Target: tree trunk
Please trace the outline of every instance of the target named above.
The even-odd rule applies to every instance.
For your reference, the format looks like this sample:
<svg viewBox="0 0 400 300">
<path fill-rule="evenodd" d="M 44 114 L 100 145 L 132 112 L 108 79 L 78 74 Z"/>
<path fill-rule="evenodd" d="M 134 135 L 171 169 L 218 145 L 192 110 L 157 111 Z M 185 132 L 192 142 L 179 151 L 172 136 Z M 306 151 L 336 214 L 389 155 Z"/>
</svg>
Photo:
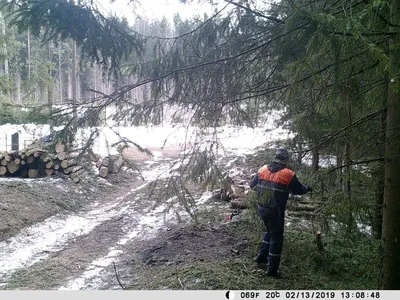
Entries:
<svg viewBox="0 0 400 300">
<path fill-rule="evenodd" d="M 62 73 L 62 68 L 61 51 L 61 40 L 58 44 L 58 71 L 59 89 L 59 103 L 63 103 L 63 90 Z"/>
<path fill-rule="evenodd" d="M 384 201 L 384 195 L 385 173 L 385 166 L 384 162 L 379 162 L 378 167 L 374 175 L 376 179 L 375 194 L 375 206 L 373 212 L 372 228 L 374 237 L 381 240 L 382 234 L 382 208 Z M 381 115 L 380 126 L 381 133 L 378 140 L 379 143 L 378 146 L 381 153 L 384 153 L 385 149 L 386 131 L 386 123 L 387 115 L 385 110 Z M 386 76 L 386 84 L 384 85 L 383 92 L 384 99 L 388 99 L 388 86 L 389 78 L 390 77 Z M 383 107 L 385 104 L 383 102 Z M 388 53 L 388 51 L 385 52 Z"/>
<path fill-rule="evenodd" d="M 342 144 L 340 143 L 338 143 L 337 150 L 336 162 L 337 170 L 338 181 L 337 182 L 339 188 L 342 189 L 343 183 L 343 172 L 341 167 L 343 160 L 343 151 Z"/>
<path fill-rule="evenodd" d="M 303 150 L 302 142 L 301 140 L 297 140 L 297 162 L 300 166 L 302 164 Z"/>
<path fill-rule="evenodd" d="M 351 162 L 350 147 L 350 143 L 346 141 L 344 152 L 344 165 L 347 165 L 345 169 L 345 174 L 344 195 L 347 202 L 347 228 L 348 232 L 350 232 L 356 227 L 353 216 L 353 207 L 351 189 L 351 168 L 350 164 Z"/>
<path fill-rule="evenodd" d="M 28 79 L 30 79 L 31 75 L 31 48 L 30 31 L 28 27 L 27 38 L 27 46 L 28 50 L 27 48 L 28 54 L 28 63 L 27 61 L 28 67 Z"/>
<path fill-rule="evenodd" d="M 6 40 L 4 40 L 4 45 L 3 43 L 4 51 L 4 74 L 7 75 L 9 74 L 9 68 L 8 53 Z M 4 25 L 3 30 L 3 35 L 5 38 L 6 34 L 6 26 L 7 26 L 5 17 L 3 16 Z"/>
<path fill-rule="evenodd" d="M 49 117 L 48 122 L 50 126 L 50 130 L 51 134 L 54 130 L 54 127 L 52 118 L 53 97 L 53 93 L 54 93 L 52 84 L 50 83 L 49 82 L 47 89 L 47 100 L 49 114 L 50 118 Z M 48 57 L 50 62 L 52 61 L 51 44 L 51 42 L 49 42 L 48 47 Z M 48 71 L 49 73 L 49 75 L 52 79 L 52 71 L 50 66 Z"/>
<path fill-rule="evenodd" d="M 399 75 L 400 67 L 400 50 L 399 46 L 400 41 L 400 37 L 396 35 L 391 41 L 390 64 L 390 71 L 391 77 L 389 86 L 387 106 L 387 121 L 385 161 L 385 183 L 383 213 L 383 222 L 382 241 L 383 259 L 382 272 L 383 278 L 382 285 L 383 289 L 396 290 L 400 289 L 400 282 L 397 278 L 400 273 L 400 224 L 399 220 L 400 212 L 400 203 L 399 199 L 400 193 L 400 158 L 398 146 L 400 142 L 400 130 L 396 129 L 400 127 L 400 93 L 399 89 L 400 79 Z M 400 26 L 400 0 L 392 0 L 391 9 L 391 22 L 397 26 Z M 397 27 L 391 27 L 391 31 L 397 31 Z"/>
<path fill-rule="evenodd" d="M 312 170 L 314 173 L 318 172 L 319 168 L 319 149 L 315 148 L 312 152 Z"/>
<path fill-rule="evenodd" d="M 76 43 L 74 40 L 72 43 L 72 88 L 72 92 L 73 112 L 73 116 L 74 118 L 77 117 L 77 106 L 76 108 L 77 102 L 77 75 L 76 56 Z"/>
</svg>

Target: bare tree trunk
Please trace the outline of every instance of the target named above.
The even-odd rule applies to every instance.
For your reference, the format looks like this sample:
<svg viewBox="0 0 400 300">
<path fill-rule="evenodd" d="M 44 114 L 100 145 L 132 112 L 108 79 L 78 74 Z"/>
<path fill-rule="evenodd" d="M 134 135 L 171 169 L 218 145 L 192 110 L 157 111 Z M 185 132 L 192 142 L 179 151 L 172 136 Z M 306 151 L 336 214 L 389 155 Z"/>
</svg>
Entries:
<svg viewBox="0 0 400 300">
<path fill-rule="evenodd" d="M 31 48 L 30 31 L 28 27 L 27 38 L 27 46 L 28 50 L 27 48 L 28 54 L 28 63 L 27 61 L 28 67 L 28 77 L 30 80 L 31 74 Z"/>
<path fill-rule="evenodd" d="M 63 90 L 62 73 L 62 66 L 61 49 L 61 40 L 58 44 L 58 72 L 59 90 L 59 102 L 62 103 L 63 103 Z"/>
<path fill-rule="evenodd" d="M 347 142 L 345 143 L 344 152 L 344 159 L 343 164 L 348 166 L 345 167 L 345 176 L 346 180 L 344 185 L 343 188 L 344 193 L 346 197 L 346 198 L 350 199 L 351 197 L 351 166 L 348 165 L 351 163 L 350 149 L 350 145 L 349 142 Z"/>
<path fill-rule="evenodd" d="M 354 228 L 355 227 L 353 215 L 353 207 L 351 189 L 351 168 L 350 164 L 351 162 L 350 147 L 350 143 L 346 141 L 344 152 L 344 165 L 347 165 L 345 169 L 345 176 L 346 180 L 344 186 L 344 194 L 348 205 L 347 210 L 347 228 L 350 233 Z"/>
<path fill-rule="evenodd" d="M 297 142 L 297 151 L 298 149 L 297 158 L 297 162 L 300 166 L 302 163 L 303 151 L 303 147 L 302 142 L 303 141 L 299 140 Z"/>
<path fill-rule="evenodd" d="M 67 80 L 68 78 L 68 83 L 67 96 L 68 100 L 71 100 L 72 98 L 72 79 L 71 81 L 72 74 L 71 76 L 72 72 L 71 70 L 68 70 L 68 76 Z"/>
<path fill-rule="evenodd" d="M 318 172 L 319 168 L 319 149 L 315 148 L 314 150 L 313 148 L 312 155 L 312 170 L 314 173 Z"/>
<path fill-rule="evenodd" d="M 382 235 L 382 208 L 384 201 L 384 195 L 385 173 L 385 166 L 384 162 L 379 162 L 377 170 L 374 175 L 378 179 L 376 180 L 375 195 L 375 201 L 374 214 L 372 222 L 373 235 L 378 239 L 381 239 Z M 386 130 L 386 124 L 387 114 L 385 110 L 381 115 L 380 126 L 381 133 L 378 139 L 378 147 L 381 153 L 385 152 Z M 388 95 L 389 85 L 388 87 L 389 77 L 385 76 L 386 80 L 386 84 L 384 85 L 383 92 L 384 99 L 388 99 Z M 383 102 L 383 106 L 385 105 Z"/>
<path fill-rule="evenodd" d="M 390 62 L 390 74 L 395 74 L 390 80 L 387 105 L 387 121 L 385 161 L 385 183 L 383 213 L 383 224 L 382 239 L 383 261 L 382 270 L 383 280 L 382 285 L 383 289 L 396 290 L 400 289 L 400 282 L 397 278 L 400 273 L 400 224 L 399 220 L 400 212 L 400 203 L 399 199 L 400 193 L 400 155 L 398 147 L 400 140 L 400 131 L 395 129 L 400 127 L 400 96 L 399 85 L 400 79 L 399 75 L 400 67 L 400 50 L 399 46 L 400 41 L 400 37 L 396 36 L 390 41 L 392 48 L 389 56 Z M 391 0 L 391 23 L 396 26 L 400 26 L 400 0 Z M 397 27 L 391 27 L 390 31 L 397 31 Z"/>
<path fill-rule="evenodd" d="M 3 44 L 4 52 L 4 74 L 7 75 L 9 74 L 9 68 L 8 53 L 6 40 L 4 40 L 4 46 Z M 4 24 L 3 29 L 3 33 L 2 31 L 4 38 L 6 35 L 6 26 L 7 26 L 5 17 L 3 17 Z"/>
<path fill-rule="evenodd" d="M 21 76 L 20 71 L 19 69 L 16 75 L 16 82 L 17 98 L 17 103 L 22 104 L 21 91 Z"/>
<path fill-rule="evenodd" d="M 50 132 L 52 132 L 54 131 L 54 127 L 52 119 L 52 112 L 53 100 L 53 96 L 54 90 L 53 92 L 53 87 L 52 83 L 48 83 L 47 92 L 48 111 L 50 117 L 48 121 L 50 126 Z M 48 57 L 50 62 L 52 61 L 51 42 L 49 42 L 48 45 Z M 52 71 L 50 66 L 48 71 L 51 78 L 52 78 Z"/>
<path fill-rule="evenodd" d="M 337 182 L 339 188 L 342 189 L 343 185 L 343 171 L 341 167 L 341 165 L 343 161 L 343 151 L 342 144 L 340 143 L 338 143 L 337 148 L 336 162 L 337 170 L 338 181 Z"/>
<path fill-rule="evenodd" d="M 74 41 L 72 41 L 72 79 L 71 77 L 72 83 L 72 93 L 73 111 L 73 116 L 76 117 L 77 117 L 77 106 L 76 108 L 77 102 L 77 75 L 76 56 L 76 42 Z"/>
</svg>

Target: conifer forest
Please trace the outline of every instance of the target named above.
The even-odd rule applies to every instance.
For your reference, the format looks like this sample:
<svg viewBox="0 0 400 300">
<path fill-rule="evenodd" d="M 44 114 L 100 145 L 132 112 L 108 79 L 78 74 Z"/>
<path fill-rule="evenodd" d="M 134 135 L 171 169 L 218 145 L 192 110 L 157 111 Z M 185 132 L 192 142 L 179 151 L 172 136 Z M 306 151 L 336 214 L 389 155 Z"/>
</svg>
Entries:
<svg viewBox="0 0 400 300">
<path fill-rule="evenodd" d="M 170 0 L 177 8 L 173 15 L 155 19 L 139 13 L 144 1 L 158 11 L 167 1 L 117 0 L 0 0 L 0 231 L 0 290 L 60 290 L 64 289 L 195 290 L 375 290 L 370 297 L 379 298 L 379 290 L 400 290 L 400 256 L 400 0 Z M 281 279 L 268 276 L 272 264 L 254 262 L 266 229 L 257 209 L 261 196 L 249 184 L 262 167 L 277 159 L 277 149 L 287 149 L 290 156 L 287 167 L 309 191 L 303 195 L 290 194 L 284 213 L 284 237 L 279 269 Z M 130 13 L 120 15 L 110 9 L 123 1 Z M 181 14 L 178 7 L 193 8 L 190 18 Z"/>
</svg>

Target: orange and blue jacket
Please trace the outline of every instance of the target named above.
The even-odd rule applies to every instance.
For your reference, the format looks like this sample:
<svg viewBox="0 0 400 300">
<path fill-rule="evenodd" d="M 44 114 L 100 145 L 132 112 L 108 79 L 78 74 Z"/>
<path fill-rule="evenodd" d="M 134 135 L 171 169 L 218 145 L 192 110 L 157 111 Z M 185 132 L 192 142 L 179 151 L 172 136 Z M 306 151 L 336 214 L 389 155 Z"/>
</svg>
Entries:
<svg viewBox="0 0 400 300">
<path fill-rule="evenodd" d="M 274 201 L 279 206 L 284 209 L 288 200 L 289 192 L 296 195 L 301 195 L 307 193 L 307 187 L 301 184 L 293 171 L 287 168 L 284 164 L 277 162 L 272 162 L 270 165 L 261 167 L 250 183 L 250 187 L 257 190 L 259 201 L 267 203 Z"/>
</svg>

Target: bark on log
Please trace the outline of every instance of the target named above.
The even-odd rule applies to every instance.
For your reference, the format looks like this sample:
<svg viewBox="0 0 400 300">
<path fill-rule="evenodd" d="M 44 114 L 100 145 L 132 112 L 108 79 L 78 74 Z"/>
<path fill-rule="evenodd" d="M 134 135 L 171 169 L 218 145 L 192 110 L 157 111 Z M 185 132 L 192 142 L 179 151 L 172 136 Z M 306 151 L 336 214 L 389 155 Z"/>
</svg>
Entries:
<svg viewBox="0 0 400 300">
<path fill-rule="evenodd" d="M 288 211 L 288 215 L 292 217 L 306 218 L 310 218 L 314 216 L 314 213 L 313 212 L 301 211 Z"/>
<path fill-rule="evenodd" d="M 103 163 L 103 159 L 100 158 L 96 163 L 96 167 L 99 168 L 101 167 Z"/>
<path fill-rule="evenodd" d="M 71 153 L 67 153 L 67 159 L 73 159 L 78 157 L 80 153 L 76 152 L 69 152 Z"/>
<path fill-rule="evenodd" d="M 124 160 L 123 156 L 119 156 L 117 160 L 115 161 L 114 162 L 110 171 L 110 172 L 114 173 L 118 173 L 120 169 L 123 165 L 125 162 L 125 158 Z"/>
<path fill-rule="evenodd" d="M 313 205 L 309 205 L 300 204 L 296 205 L 290 208 L 293 210 L 298 211 L 311 211 L 311 212 L 315 210 L 316 208 L 317 207 Z"/>
<path fill-rule="evenodd" d="M 99 172 L 99 176 L 103 178 L 106 178 L 108 175 L 109 171 L 107 167 L 103 166 L 101 168 L 100 166 Z"/>
<path fill-rule="evenodd" d="M 83 167 L 81 166 L 72 166 L 68 169 L 70 169 L 72 173 L 74 173 L 78 171 L 83 169 Z"/>
<path fill-rule="evenodd" d="M 44 151 L 37 150 L 39 151 L 35 151 L 33 154 L 34 157 L 37 158 L 41 156 L 43 152 Z"/>
<path fill-rule="evenodd" d="M 5 175 L 7 172 L 7 168 L 4 166 L 0 166 L 0 175 Z"/>
<path fill-rule="evenodd" d="M 14 174 L 20 167 L 20 165 L 15 163 L 15 161 L 10 161 L 9 163 L 8 161 L 7 167 L 8 171 L 12 174 Z"/>
<path fill-rule="evenodd" d="M 74 173 L 83 168 L 80 166 L 73 166 L 68 168 L 67 168 L 63 170 L 64 174 L 68 175 L 69 174 Z"/>
<path fill-rule="evenodd" d="M 46 163 L 51 161 L 51 158 L 48 156 L 44 156 L 40 158 L 42 159 L 42 161 Z"/>
<path fill-rule="evenodd" d="M 305 200 L 298 200 L 300 201 L 296 201 L 295 203 L 302 204 L 307 204 L 314 205 L 323 204 L 325 203 L 321 201 Z"/>
<path fill-rule="evenodd" d="M 73 166 L 76 166 L 77 165 L 77 161 L 73 159 L 68 160 L 68 159 L 64 160 L 63 160 L 60 165 L 61 167 L 65 169 L 65 168 Z"/>
<path fill-rule="evenodd" d="M 81 169 L 75 172 L 73 172 L 70 174 L 70 178 L 73 179 L 77 177 L 79 177 L 79 178 L 84 174 L 86 173 L 84 169 Z"/>
<path fill-rule="evenodd" d="M 246 209 L 248 208 L 247 204 L 243 201 L 239 200 L 232 200 L 231 203 L 231 208 L 235 208 Z"/>
<path fill-rule="evenodd" d="M 36 169 L 29 169 L 28 172 L 28 177 L 31 178 L 37 178 L 39 174 L 38 170 Z"/>
<path fill-rule="evenodd" d="M 33 156 L 33 155 L 35 151 L 34 149 L 29 149 L 28 151 L 27 149 L 25 155 L 28 156 Z"/>
</svg>

